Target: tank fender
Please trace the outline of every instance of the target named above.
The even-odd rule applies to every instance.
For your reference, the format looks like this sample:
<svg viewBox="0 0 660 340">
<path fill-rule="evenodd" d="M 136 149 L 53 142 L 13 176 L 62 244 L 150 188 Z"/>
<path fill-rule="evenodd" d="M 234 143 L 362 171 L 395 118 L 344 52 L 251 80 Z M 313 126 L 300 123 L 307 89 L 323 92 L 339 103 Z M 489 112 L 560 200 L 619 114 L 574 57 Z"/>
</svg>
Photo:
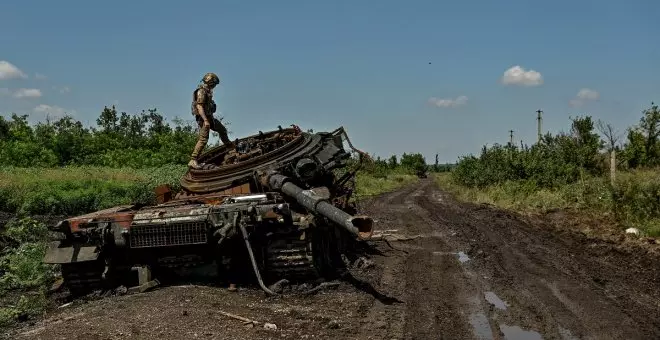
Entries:
<svg viewBox="0 0 660 340">
<path fill-rule="evenodd" d="M 56 241 L 50 243 L 44 257 L 44 263 L 51 264 L 65 264 L 69 263 L 95 261 L 99 258 L 99 252 L 96 246 L 88 246 L 76 244 L 69 246 L 61 246 L 60 242 Z"/>
</svg>

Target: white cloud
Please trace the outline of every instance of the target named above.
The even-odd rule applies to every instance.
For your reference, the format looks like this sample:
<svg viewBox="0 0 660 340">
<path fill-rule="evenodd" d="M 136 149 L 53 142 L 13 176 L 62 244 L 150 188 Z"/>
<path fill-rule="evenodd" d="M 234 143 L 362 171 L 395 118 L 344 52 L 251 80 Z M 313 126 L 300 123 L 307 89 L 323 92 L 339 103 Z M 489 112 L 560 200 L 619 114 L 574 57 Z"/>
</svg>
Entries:
<svg viewBox="0 0 660 340">
<path fill-rule="evenodd" d="M 585 102 L 599 100 L 600 96 L 599 92 L 596 91 L 588 88 L 583 88 L 578 91 L 578 92 L 575 98 L 574 98 L 569 101 L 569 105 L 573 107 L 582 106 Z"/>
<path fill-rule="evenodd" d="M 52 89 L 59 92 L 59 93 L 63 94 L 71 92 L 71 89 L 67 86 L 61 86 L 63 87 L 57 86 L 53 86 Z"/>
<path fill-rule="evenodd" d="M 598 92 L 594 90 L 586 88 L 583 88 L 578 92 L 577 97 L 584 100 L 595 100 L 599 99 L 600 96 Z"/>
<path fill-rule="evenodd" d="M 16 98 L 37 98 L 42 96 L 41 90 L 37 89 L 28 89 L 22 88 L 17 90 L 12 94 Z"/>
<path fill-rule="evenodd" d="M 48 78 L 44 75 L 40 73 L 36 73 L 35 76 L 35 78 L 39 80 L 44 80 Z"/>
<path fill-rule="evenodd" d="M 31 89 L 21 88 L 17 90 L 13 91 L 8 88 L 0 88 L 0 96 L 12 96 L 16 98 L 38 98 L 42 96 L 42 94 L 41 90 L 37 89 Z"/>
<path fill-rule="evenodd" d="M 63 116 L 66 114 L 73 115 L 77 112 L 74 110 L 67 110 L 63 108 L 57 106 L 53 106 L 44 104 L 40 104 L 32 110 L 35 112 L 40 113 L 45 113 L 54 116 Z"/>
<path fill-rule="evenodd" d="M 4 80 L 18 78 L 27 78 L 27 75 L 17 67 L 7 61 L 0 60 L 0 80 Z"/>
<path fill-rule="evenodd" d="M 433 105 L 439 107 L 455 107 L 460 106 L 466 104 L 468 100 L 467 96 L 462 95 L 454 99 L 444 99 L 433 97 L 429 98 L 428 102 Z"/>
<path fill-rule="evenodd" d="M 537 86 L 543 84 L 543 79 L 542 74 L 534 70 L 526 70 L 522 67 L 518 65 L 512 67 L 505 71 L 500 80 L 501 80 L 502 84 L 507 85 L 532 86 Z"/>
</svg>

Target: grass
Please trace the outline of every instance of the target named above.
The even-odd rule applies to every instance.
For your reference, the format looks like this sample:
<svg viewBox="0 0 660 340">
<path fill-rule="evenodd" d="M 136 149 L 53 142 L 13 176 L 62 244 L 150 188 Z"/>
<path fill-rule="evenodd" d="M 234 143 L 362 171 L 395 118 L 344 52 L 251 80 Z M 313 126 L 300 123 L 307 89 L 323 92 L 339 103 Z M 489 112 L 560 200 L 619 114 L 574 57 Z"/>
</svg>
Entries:
<svg viewBox="0 0 660 340">
<path fill-rule="evenodd" d="M 538 188 L 534 185 L 524 181 L 509 182 L 480 189 L 462 186 L 453 181 L 450 173 L 436 174 L 436 181 L 441 187 L 453 193 L 461 200 L 479 203 L 487 203 L 506 209 L 527 213 L 545 212 L 553 209 L 571 210 L 591 214 L 595 214 L 613 220 L 622 228 L 634 227 L 640 229 L 644 235 L 654 237 L 660 236 L 660 170 L 641 170 L 635 171 L 618 173 L 615 186 L 611 188 L 609 178 L 599 177 L 592 177 L 554 190 Z"/>
<path fill-rule="evenodd" d="M 356 177 L 356 195 L 358 199 L 362 199 L 384 193 L 393 191 L 403 186 L 413 183 L 418 180 L 418 176 L 402 173 L 393 172 L 384 176 L 380 176 L 376 177 L 369 174 L 358 173 Z"/>
<path fill-rule="evenodd" d="M 0 168 L 0 197 L 4 198 L 0 203 L 0 210 L 5 212 L 16 213 L 27 216 L 40 214 L 63 215 L 72 215 L 132 202 L 149 203 L 155 199 L 152 188 L 161 183 L 166 183 L 178 188 L 178 180 L 185 170 L 185 166 L 166 166 L 152 169 L 115 169 L 100 167 L 71 167 L 50 169 L 30 168 L 26 169 L 18 168 Z"/>
</svg>

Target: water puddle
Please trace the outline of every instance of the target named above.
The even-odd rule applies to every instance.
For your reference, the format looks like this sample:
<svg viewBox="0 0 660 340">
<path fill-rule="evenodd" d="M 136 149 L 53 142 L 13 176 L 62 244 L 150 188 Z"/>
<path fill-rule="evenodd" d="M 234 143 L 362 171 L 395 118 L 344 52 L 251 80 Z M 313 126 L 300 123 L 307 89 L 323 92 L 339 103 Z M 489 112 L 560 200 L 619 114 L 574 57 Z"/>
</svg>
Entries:
<svg viewBox="0 0 660 340">
<path fill-rule="evenodd" d="M 464 263 L 470 260 L 469 256 L 463 252 L 462 251 L 455 253 L 457 252 L 447 252 L 435 251 L 434 250 L 433 255 L 456 255 L 461 263 Z"/>
<path fill-rule="evenodd" d="M 474 330 L 475 335 L 477 339 L 481 339 L 492 340 L 493 336 L 489 322 L 486 316 L 482 313 L 478 313 L 470 315 L 470 319 L 469 321 L 472 326 Z"/>
<path fill-rule="evenodd" d="M 495 294 L 496 293 L 490 292 L 485 292 L 484 294 L 486 300 L 497 308 L 505 311 L 508 305 Z"/>
<path fill-rule="evenodd" d="M 538 332 L 532 331 L 526 331 L 517 326 L 500 325 L 500 330 L 504 333 L 505 339 L 510 340 L 543 340 L 542 336 Z"/>
<path fill-rule="evenodd" d="M 461 251 L 462 252 L 458 252 L 458 258 L 461 263 L 462 263 L 466 262 L 470 260 L 468 256 L 468 255 Z"/>
</svg>

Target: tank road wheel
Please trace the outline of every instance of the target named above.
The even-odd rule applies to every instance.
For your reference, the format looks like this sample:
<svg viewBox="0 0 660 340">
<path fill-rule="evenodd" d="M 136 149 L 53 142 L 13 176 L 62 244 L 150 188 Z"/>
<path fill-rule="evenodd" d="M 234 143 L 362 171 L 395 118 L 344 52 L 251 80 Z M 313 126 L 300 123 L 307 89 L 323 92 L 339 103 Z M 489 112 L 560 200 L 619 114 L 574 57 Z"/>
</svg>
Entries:
<svg viewBox="0 0 660 340">
<path fill-rule="evenodd" d="M 310 235 L 305 235 L 305 231 L 292 231 L 290 232 L 277 232 L 270 236 L 265 252 L 265 274 L 267 282 L 274 282 L 281 279 L 286 279 L 290 281 L 304 281 L 310 279 L 315 279 L 319 277 L 319 273 L 314 265 L 312 243 L 309 241 Z"/>
<path fill-rule="evenodd" d="M 103 273 L 105 269 L 105 263 L 99 259 L 94 261 L 76 262 L 61 265 L 61 271 L 64 284 L 73 296 L 80 296 L 88 294 L 93 291 L 103 289 Z"/>
<path fill-rule="evenodd" d="M 341 270 L 345 268 L 345 263 L 342 257 L 344 250 L 344 246 L 341 241 L 342 237 L 340 230 L 329 224 L 329 221 L 323 218 L 315 218 L 313 221 L 313 242 L 315 266 L 323 277 L 333 279 L 337 277 Z"/>
</svg>

